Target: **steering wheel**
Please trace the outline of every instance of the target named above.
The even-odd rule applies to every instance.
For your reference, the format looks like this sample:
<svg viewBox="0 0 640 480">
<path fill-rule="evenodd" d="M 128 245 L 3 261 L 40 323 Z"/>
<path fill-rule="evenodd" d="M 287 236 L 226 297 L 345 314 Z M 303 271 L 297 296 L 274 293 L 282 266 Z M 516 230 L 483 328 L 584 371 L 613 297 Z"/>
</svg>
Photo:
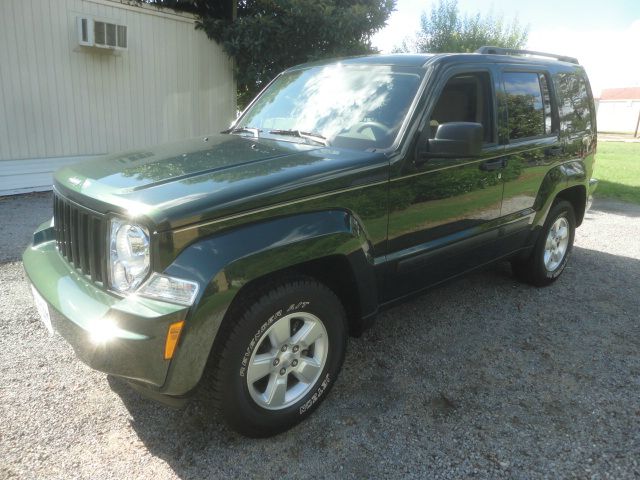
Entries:
<svg viewBox="0 0 640 480">
<path fill-rule="evenodd" d="M 357 133 L 361 133 L 365 128 L 370 128 L 374 131 L 374 135 L 377 139 L 379 135 L 376 135 L 375 130 L 382 133 L 383 137 L 387 136 L 391 134 L 391 129 L 381 123 L 373 121 L 367 121 L 358 126 L 356 130 Z"/>
</svg>

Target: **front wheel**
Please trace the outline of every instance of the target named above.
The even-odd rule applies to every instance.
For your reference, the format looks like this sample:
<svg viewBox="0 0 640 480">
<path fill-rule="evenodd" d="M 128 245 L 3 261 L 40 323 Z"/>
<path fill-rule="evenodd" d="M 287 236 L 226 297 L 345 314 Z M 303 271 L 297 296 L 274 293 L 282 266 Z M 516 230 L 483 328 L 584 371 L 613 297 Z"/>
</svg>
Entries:
<svg viewBox="0 0 640 480">
<path fill-rule="evenodd" d="M 291 281 L 267 290 L 248 306 L 235 318 L 228 319 L 233 325 L 221 350 L 214 381 L 220 410 L 225 421 L 235 430 L 248 436 L 259 437 L 269 436 L 284 431 L 306 418 L 326 396 L 335 381 L 345 354 L 347 333 L 345 313 L 340 301 L 331 290 L 314 280 L 305 278 Z"/>
<path fill-rule="evenodd" d="M 565 268 L 574 243 L 576 221 L 573 207 L 568 201 L 560 200 L 553 205 L 530 257 L 524 260 L 512 260 L 512 267 L 515 274 L 519 279 L 536 286 L 545 286 L 554 282 L 561 274 Z"/>
</svg>

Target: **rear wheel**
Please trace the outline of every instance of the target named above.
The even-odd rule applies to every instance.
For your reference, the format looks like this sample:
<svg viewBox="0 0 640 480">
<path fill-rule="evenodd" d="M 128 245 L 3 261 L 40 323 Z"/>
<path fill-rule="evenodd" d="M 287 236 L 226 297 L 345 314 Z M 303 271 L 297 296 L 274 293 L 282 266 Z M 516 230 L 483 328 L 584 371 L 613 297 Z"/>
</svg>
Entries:
<svg viewBox="0 0 640 480">
<path fill-rule="evenodd" d="M 311 279 L 292 280 L 267 290 L 230 321 L 234 323 L 222 348 L 214 377 L 216 395 L 223 418 L 233 429 L 245 435 L 259 437 L 272 435 L 288 429 L 308 416 L 326 396 L 341 367 L 346 347 L 347 330 L 344 309 L 335 294 L 325 286 Z"/>
<path fill-rule="evenodd" d="M 526 260 L 512 260 L 512 268 L 515 274 L 519 279 L 536 286 L 545 286 L 554 282 L 565 269 L 570 254 L 572 250 L 575 234 L 575 215 L 572 205 L 567 201 L 559 200 L 552 207 L 531 255 Z"/>
</svg>

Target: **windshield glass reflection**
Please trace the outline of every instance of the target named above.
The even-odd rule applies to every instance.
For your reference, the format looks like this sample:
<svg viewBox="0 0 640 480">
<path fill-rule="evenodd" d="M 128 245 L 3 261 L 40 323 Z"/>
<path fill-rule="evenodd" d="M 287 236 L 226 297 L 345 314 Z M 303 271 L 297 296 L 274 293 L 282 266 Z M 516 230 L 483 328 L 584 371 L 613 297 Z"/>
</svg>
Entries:
<svg viewBox="0 0 640 480">
<path fill-rule="evenodd" d="M 257 129 L 260 137 L 276 137 L 290 141 L 311 142 L 321 141 L 332 146 L 365 150 L 391 147 L 421 82 L 420 70 L 377 65 L 346 65 L 338 63 L 329 65 L 296 70 L 282 74 L 258 99 L 239 121 L 234 130 L 239 133 L 248 128 Z"/>
</svg>

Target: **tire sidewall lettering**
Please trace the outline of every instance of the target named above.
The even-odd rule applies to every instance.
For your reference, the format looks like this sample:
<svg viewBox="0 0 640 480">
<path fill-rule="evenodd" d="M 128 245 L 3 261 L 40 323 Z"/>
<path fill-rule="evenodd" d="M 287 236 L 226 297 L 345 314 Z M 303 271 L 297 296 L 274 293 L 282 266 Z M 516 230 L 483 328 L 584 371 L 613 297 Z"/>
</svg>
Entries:
<svg viewBox="0 0 640 480">
<path fill-rule="evenodd" d="M 303 405 L 299 407 L 299 415 L 304 415 L 320 398 L 327 389 L 331 381 L 330 373 L 327 373 L 319 386 L 312 395 Z"/>
<path fill-rule="evenodd" d="M 567 263 L 569 254 L 569 251 L 567 251 L 563 260 L 561 263 L 554 271 L 550 272 L 545 268 L 546 273 L 546 277 L 551 279 L 556 278 L 561 275 Z"/>
</svg>

